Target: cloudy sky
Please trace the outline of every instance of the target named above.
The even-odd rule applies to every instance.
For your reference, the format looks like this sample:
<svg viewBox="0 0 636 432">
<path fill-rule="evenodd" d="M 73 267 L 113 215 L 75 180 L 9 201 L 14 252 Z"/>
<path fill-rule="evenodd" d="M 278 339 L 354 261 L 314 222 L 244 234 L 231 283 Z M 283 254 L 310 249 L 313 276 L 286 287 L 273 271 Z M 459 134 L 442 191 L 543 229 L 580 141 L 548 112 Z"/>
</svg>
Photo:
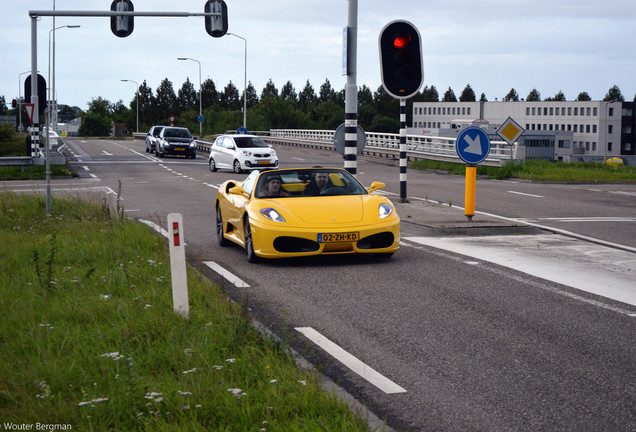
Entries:
<svg viewBox="0 0 636 432">
<path fill-rule="evenodd" d="M 477 95 L 485 94 L 488 100 L 502 99 L 513 87 L 523 99 L 535 87 L 544 99 L 562 91 L 569 101 L 585 90 L 594 100 L 601 100 L 612 85 L 617 85 L 628 102 L 636 95 L 636 3 L 632 0 L 409 0 L 397 2 L 383 0 L 358 0 L 358 86 L 366 85 L 374 91 L 381 85 L 378 49 L 378 35 L 385 24 L 396 19 L 407 19 L 419 28 L 424 59 L 424 85 L 435 86 L 441 96 L 450 86 L 458 96 L 469 83 Z M 120 80 L 146 81 L 154 92 L 165 77 L 171 81 L 176 93 L 187 77 L 198 88 L 198 64 L 191 61 L 178 61 L 176 57 L 189 57 L 201 62 L 202 80 L 212 79 L 220 91 L 231 81 L 242 92 L 244 76 L 244 41 L 235 37 L 212 38 L 205 31 L 202 17 L 178 18 L 136 17 L 133 35 L 120 39 L 111 33 L 109 17 L 56 17 L 55 26 L 82 25 L 76 29 L 61 29 L 56 32 L 56 89 L 59 103 L 86 108 L 89 101 L 99 96 L 113 102 L 121 100 L 127 105 L 134 99 L 135 85 Z M 247 39 L 248 56 L 247 75 L 259 94 L 270 78 L 279 89 L 289 80 L 300 93 L 308 79 L 317 92 L 326 79 L 337 90 L 343 89 L 347 79 L 342 74 L 342 30 L 347 24 L 348 0 L 227 0 L 230 31 Z M 111 0 L 4 0 L 0 17 L 0 40 L 2 44 L 2 65 L 0 69 L 0 93 L 8 103 L 16 97 L 26 75 L 19 75 L 31 69 L 31 29 L 29 10 L 52 10 L 80 10 L 103 11 L 110 9 Z M 136 11 L 154 11 L 203 12 L 205 0 L 132 0 Z M 45 78 L 49 74 L 48 40 L 53 18 L 43 16 L 38 23 L 38 69 Z"/>
</svg>

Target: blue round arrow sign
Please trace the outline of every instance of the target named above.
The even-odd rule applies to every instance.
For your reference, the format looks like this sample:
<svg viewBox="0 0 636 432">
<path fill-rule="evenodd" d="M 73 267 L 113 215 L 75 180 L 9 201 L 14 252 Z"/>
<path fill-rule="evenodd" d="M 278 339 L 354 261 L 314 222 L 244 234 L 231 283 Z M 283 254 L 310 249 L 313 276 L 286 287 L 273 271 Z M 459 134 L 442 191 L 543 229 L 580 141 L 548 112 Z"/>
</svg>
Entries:
<svg viewBox="0 0 636 432">
<path fill-rule="evenodd" d="M 475 165 L 480 163 L 488 156 L 490 149 L 490 141 L 485 131 L 478 127 L 473 126 L 463 129 L 458 136 L 456 142 L 456 151 L 459 157 L 466 163 L 470 165 Z"/>
</svg>

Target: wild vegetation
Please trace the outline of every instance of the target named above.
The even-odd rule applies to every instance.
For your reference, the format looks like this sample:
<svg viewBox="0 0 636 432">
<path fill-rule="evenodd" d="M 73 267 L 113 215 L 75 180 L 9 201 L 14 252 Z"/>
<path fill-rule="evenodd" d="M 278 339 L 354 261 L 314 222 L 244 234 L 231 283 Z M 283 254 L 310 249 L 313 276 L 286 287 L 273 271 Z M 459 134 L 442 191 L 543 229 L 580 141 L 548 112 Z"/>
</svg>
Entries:
<svg viewBox="0 0 636 432">
<path fill-rule="evenodd" d="M 4 425 L 60 425 L 57 430 L 238 431 L 368 431 L 366 422 L 332 394 L 323 391 L 315 374 L 299 369 L 282 344 L 253 330 L 246 306 L 230 303 L 223 291 L 193 269 L 188 267 L 189 319 L 173 312 L 168 248 L 164 238 L 150 231 L 147 226 L 129 219 L 109 216 L 109 210 L 99 202 L 89 203 L 74 199 L 52 199 L 53 216 L 46 216 L 44 197 L 0 191 L 0 417 Z"/>
</svg>

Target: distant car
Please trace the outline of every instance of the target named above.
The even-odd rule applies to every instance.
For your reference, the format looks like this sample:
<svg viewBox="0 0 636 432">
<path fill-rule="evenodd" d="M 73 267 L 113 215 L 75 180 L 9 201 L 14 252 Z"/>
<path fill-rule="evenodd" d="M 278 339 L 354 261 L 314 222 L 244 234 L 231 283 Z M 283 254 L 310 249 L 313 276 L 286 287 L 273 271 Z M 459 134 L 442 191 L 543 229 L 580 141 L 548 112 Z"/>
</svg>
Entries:
<svg viewBox="0 0 636 432">
<path fill-rule="evenodd" d="M 620 166 L 624 165 L 624 162 L 622 158 L 618 157 L 614 157 L 610 158 L 607 158 L 605 162 L 607 164 L 613 166 Z"/>
<path fill-rule="evenodd" d="M 400 238 L 400 219 L 391 201 L 385 197 L 372 192 L 385 188 L 384 183 L 374 181 L 368 189 L 343 168 L 314 168 L 254 170 L 244 181 L 228 180 L 219 187 L 215 204 L 217 241 L 220 246 L 227 246 L 232 242 L 244 247 L 248 262 L 254 262 L 261 258 L 279 258 L 307 256 L 325 254 L 373 254 L 388 257 L 398 250 Z"/>
<path fill-rule="evenodd" d="M 146 148 L 146 152 L 151 152 L 149 153 L 155 152 L 157 139 L 161 131 L 165 126 L 156 125 L 156 126 L 151 127 L 146 137 L 145 142 Z"/>
<path fill-rule="evenodd" d="M 208 160 L 210 170 L 214 172 L 220 169 L 231 169 L 236 173 L 240 173 L 245 170 L 259 170 L 265 168 L 277 168 L 279 162 L 275 150 L 257 136 L 241 134 L 223 135 L 218 137 L 210 148 L 210 152 Z"/>
<path fill-rule="evenodd" d="M 164 157 L 166 154 L 171 155 L 182 155 L 186 157 L 196 158 L 196 144 L 192 135 L 187 128 L 165 126 L 161 131 L 157 139 L 155 153 L 160 157 Z"/>
</svg>

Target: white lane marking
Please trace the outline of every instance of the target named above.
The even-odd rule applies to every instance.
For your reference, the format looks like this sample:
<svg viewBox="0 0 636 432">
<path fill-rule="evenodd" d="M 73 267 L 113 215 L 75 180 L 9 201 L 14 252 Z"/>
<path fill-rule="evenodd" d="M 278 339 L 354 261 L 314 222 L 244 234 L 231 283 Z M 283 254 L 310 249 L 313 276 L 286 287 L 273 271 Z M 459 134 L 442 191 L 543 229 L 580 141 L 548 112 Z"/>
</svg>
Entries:
<svg viewBox="0 0 636 432">
<path fill-rule="evenodd" d="M 557 217 L 553 218 L 528 218 L 524 220 L 531 221 L 547 221 L 570 222 L 636 222 L 636 217 L 564 217 L 560 218 Z"/>
<path fill-rule="evenodd" d="M 91 173 L 89 173 L 89 176 L 93 178 L 97 178 L 97 176 L 95 174 Z"/>
<path fill-rule="evenodd" d="M 402 240 L 447 251 L 493 263 L 537 277 L 628 304 L 636 306 L 636 286 L 634 285 L 633 272 L 636 267 L 632 262 L 633 255 L 627 252 L 593 244 L 582 244 L 576 240 L 555 234 L 548 235 L 467 237 L 456 238 L 446 237 L 437 238 L 425 237 L 404 237 Z M 618 261 L 625 261 L 624 266 L 618 266 Z M 568 259 L 573 256 L 577 256 L 575 260 Z"/>
<path fill-rule="evenodd" d="M 381 390 L 388 394 L 404 393 L 408 391 L 382 375 L 322 335 L 314 329 L 310 327 L 297 327 L 295 329 L 350 369 Z"/>
<path fill-rule="evenodd" d="M 250 286 L 242 280 L 215 262 L 211 261 L 206 261 L 202 263 L 206 265 L 211 269 L 219 274 L 238 288 L 249 288 Z"/>
<path fill-rule="evenodd" d="M 164 236 L 164 237 L 168 238 L 168 232 L 160 226 L 151 221 L 140 219 L 139 220 L 140 222 L 145 224 L 149 226 L 159 233 L 159 234 Z"/>
<path fill-rule="evenodd" d="M 538 198 L 544 198 L 544 196 L 537 195 L 525 193 L 514 191 L 509 190 L 508 193 L 516 194 L 526 196 Z"/>
<path fill-rule="evenodd" d="M 636 313 L 621 307 L 613 306 L 603 302 L 583 297 L 579 295 L 568 292 L 547 284 L 530 280 L 524 277 L 514 275 L 508 272 L 502 271 L 494 267 L 487 266 L 483 266 L 482 269 L 510 279 L 542 289 L 549 292 L 553 293 L 585 303 L 593 305 L 601 308 L 632 317 L 636 317 Z M 403 237 L 400 242 L 400 246 L 406 246 L 452 260 L 459 262 L 464 262 L 463 258 L 460 258 L 441 251 L 434 250 L 427 246 L 412 244 L 407 241 L 403 242 Z M 412 237 L 407 239 L 411 241 Z"/>
<path fill-rule="evenodd" d="M 84 166 L 82 167 L 85 171 L 89 171 L 90 170 L 88 166 Z"/>
<path fill-rule="evenodd" d="M 103 154 L 107 156 L 113 156 L 113 154 L 106 151 L 102 151 Z"/>
</svg>

